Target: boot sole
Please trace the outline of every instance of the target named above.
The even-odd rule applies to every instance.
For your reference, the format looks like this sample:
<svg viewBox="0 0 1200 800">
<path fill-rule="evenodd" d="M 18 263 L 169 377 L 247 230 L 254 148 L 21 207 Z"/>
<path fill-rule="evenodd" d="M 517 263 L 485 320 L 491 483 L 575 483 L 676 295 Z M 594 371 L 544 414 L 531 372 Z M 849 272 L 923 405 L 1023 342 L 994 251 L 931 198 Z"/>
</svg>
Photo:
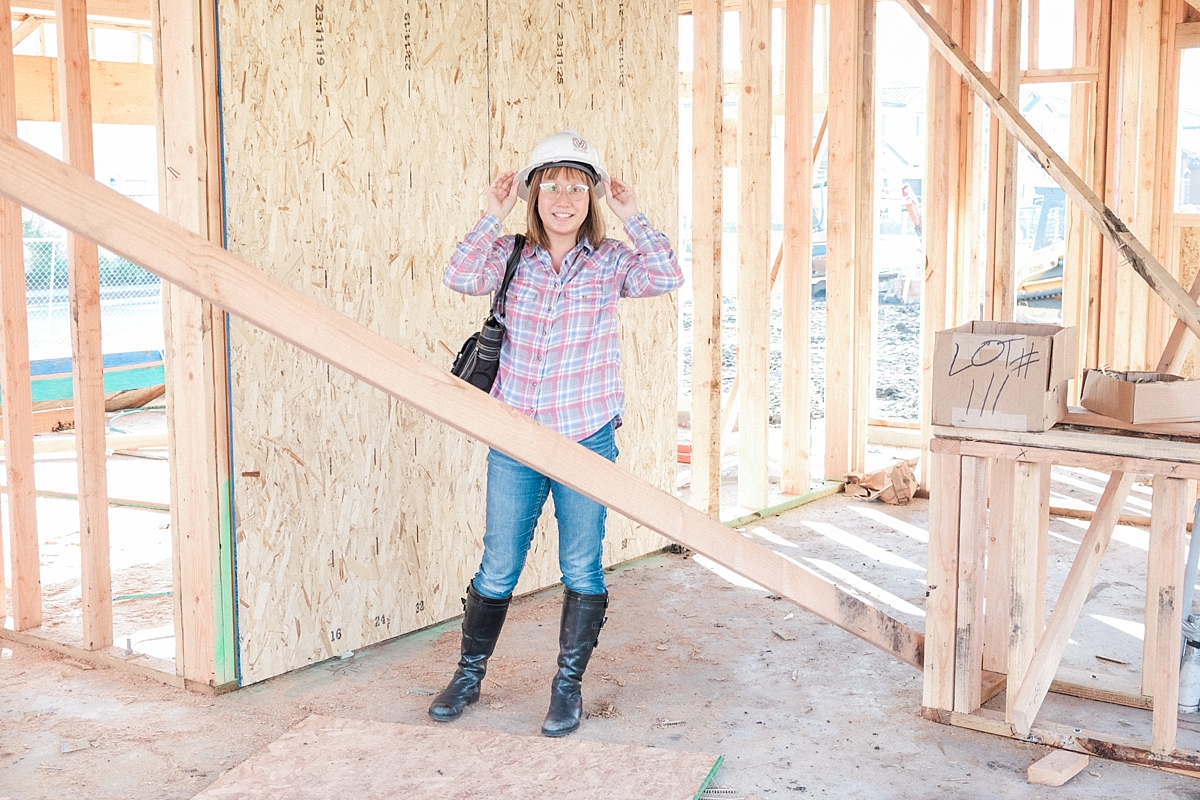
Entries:
<svg viewBox="0 0 1200 800">
<path fill-rule="evenodd" d="M 553 731 L 549 731 L 543 728 L 541 732 L 545 736 L 551 738 L 560 738 L 568 735 L 578 730 L 580 726 L 578 725 L 568 729 Z"/>
</svg>

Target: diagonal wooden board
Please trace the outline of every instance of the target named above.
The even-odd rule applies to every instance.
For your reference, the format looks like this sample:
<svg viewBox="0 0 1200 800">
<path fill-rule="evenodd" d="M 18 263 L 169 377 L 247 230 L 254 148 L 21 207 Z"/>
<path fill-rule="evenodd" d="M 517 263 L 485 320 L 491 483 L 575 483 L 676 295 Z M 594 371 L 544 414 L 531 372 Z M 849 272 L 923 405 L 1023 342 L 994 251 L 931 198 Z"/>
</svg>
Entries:
<svg viewBox="0 0 1200 800">
<path fill-rule="evenodd" d="M 126 197 L 7 133 L 0 132 L 0 194 L 84 237 L 456 429 L 561 482 L 633 520 L 767 588 L 918 669 L 924 668 L 924 636 L 783 556 L 755 542 L 457 378 L 385 338 Z"/>
<path fill-rule="evenodd" d="M 478 798 L 520 798 L 524 800 L 557 800 L 568 796 L 574 800 L 690 800 L 701 795 L 722 761 L 712 754 L 581 740 L 524 736 L 443 726 L 419 726 L 311 715 L 256 754 L 224 774 L 192 800 L 320 800 L 337 797 L 371 800 L 378 798 L 404 798 L 408 800 L 474 800 Z"/>
</svg>

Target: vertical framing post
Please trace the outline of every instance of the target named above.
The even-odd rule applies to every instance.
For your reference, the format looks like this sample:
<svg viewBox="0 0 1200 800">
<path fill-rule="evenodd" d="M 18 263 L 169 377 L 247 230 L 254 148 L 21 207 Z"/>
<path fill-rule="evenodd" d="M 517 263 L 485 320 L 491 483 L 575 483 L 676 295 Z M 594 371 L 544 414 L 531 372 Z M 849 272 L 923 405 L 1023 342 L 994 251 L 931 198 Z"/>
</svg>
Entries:
<svg viewBox="0 0 1200 800">
<path fill-rule="evenodd" d="M 810 410 L 809 406 L 811 277 L 813 138 L 813 64 L 814 0 L 790 0 L 785 10 L 784 189 L 782 399 L 783 452 L 781 474 L 782 492 L 799 495 L 808 492 L 810 478 Z"/>
<path fill-rule="evenodd" d="M 990 211 L 988 267 L 988 295 L 987 312 L 992 320 L 1011 321 L 1015 316 L 1016 290 L 1015 262 L 1016 250 L 1016 206 L 1018 145 L 1015 138 L 993 114 L 991 118 L 991 162 L 989 172 L 989 207 Z M 1019 106 L 1020 84 L 1021 0 L 997 0 L 997 16 L 995 28 L 994 70 L 998 86 L 1003 94 Z"/>
<path fill-rule="evenodd" d="M 981 704 L 984 632 L 984 597 L 985 579 L 984 566 L 987 549 L 987 521 L 988 459 L 964 456 L 961 460 L 960 513 L 956 638 L 954 711 L 966 714 L 974 712 Z"/>
<path fill-rule="evenodd" d="M 926 188 L 923 192 L 926 260 L 922 301 L 922 348 L 920 398 L 920 417 L 922 432 L 922 464 L 928 464 L 928 450 L 931 433 L 932 372 L 934 335 L 937 331 L 953 326 L 954 308 L 954 288 L 960 283 L 958 254 L 960 233 L 962 174 L 964 133 L 963 124 L 964 84 L 942 56 L 931 49 L 927 114 Z M 962 41 L 964 5 L 950 0 L 939 0 L 932 5 L 931 13 L 958 41 Z M 922 469 L 922 483 L 927 490 L 929 485 L 928 469 Z"/>
<path fill-rule="evenodd" d="M 77 448 L 84 648 L 92 650 L 111 646 L 113 639 L 112 595 L 107 492 L 103 371 L 101 340 L 98 246 L 74 234 L 67 233 L 69 271 L 76 444 Z M 56 12 L 64 160 L 90 177 L 94 175 L 90 78 L 86 0 L 56 0 Z"/>
<path fill-rule="evenodd" d="M 1009 606 L 1014 490 L 1015 461 L 997 458 L 990 474 L 990 507 L 988 525 L 988 546 L 984 632 L 984 670 L 1000 674 L 1007 674 L 1010 623 Z"/>
<path fill-rule="evenodd" d="M 931 454 L 930 467 L 935 489 L 931 494 L 928 557 L 926 617 L 925 630 L 926 641 L 922 706 L 924 715 L 933 719 L 954 709 L 960 526 L 960 490 L 962 459 L 951 442 L 937 441 Z"/>
<path fill-rule="evenodd" d="M 1121 3 L 1126 34 L 1114 46 L 1119 47 L 1116 134 L 1115 211 L 1130 230 L 1153 250 L 1154 206 L 1156 144 L 1158 133 L 1156 103 L 1143 102 L 1144 98 L 1159 98 L 1159 35 L 1161 27 L 1160 4 Z M 1114 263 L 1115 302 L 1112 307 L 1113 341 L 1112 363 L 1123 369 L 1147 369 L 1147 354 L 1150 293 L 1149 287 L 1132 271 Z"/>
<path fill-rule="evenodd" d="M 1049 467 L 1041 463 L 1016 461 L 1013 476 L 1014 499 L 1011 509 L 1011 546 L 1009 611 L 1010 627 L 1007 670 L 1008 678 L 1006 721 L 1011 723 L 1018 690 L 1028 672 L 1038 639 L 1044 627 L 1044 609 L 1040 615 L 1037 608 L 1038 557 L 1039 553 L 1042 472 Z"/>
<path fill-rule="evenodd" d="M 8 519 L 12 584 L 12 614 L 14 629 L 19 631 L 38 627 L 42 620 L 40 565 L 37 521 L 25 276 L 21 206 L 8 200 L 0 200 L 0 373 L 2 380 L 4 451 L 8 489 Z M 15 68 L 12 52 L 11 12 L 7 0 L 0 0 L 0 129 L 15 136 L 17 131 Z M 0 576 L 0 622 L 6 614 L 3 580 Z"/>
<path fill-rule="evenodd" d="M 229 473 L 226 407 L 224 314 L 194 295 L 165 282 L 164 305 L 167 342 L 166 375 L 170 413 L 168 437 L 172 467 L 172 543 L 176 589 L 176 672 L 189 681 L 213 686 L 236 681 L 232 611 L 232 568 L 228 511 Z M 217 244 L 222 237 L 216 145 L 215 20 L 212 5 L 188 0 L 158 0 L 155 4 L 157 58 L 162 100 L 160 108 L 161 191 L 166 215 Z"/>
<path fill-rule="evenodd" d="M 829 114 L 826 327 L 826 352 L 835 356 L 826 358 L 825 419 L 825 478 L 835 478 L 865 466 L 872 318 L 875 300 L 872 249 L 874 230 L 874 79 L 875 0 L 855 0 L 830 4 Z"/>
<path fill-rule="evenodd" d="M 1149 680 L 1154 703 L 1151 750 L 1155 753 L 1166 754 L 1174 751 L 1176 743 L 1180 661 L 1179 645 L 1182 616 L 1183 536 L 1186 526 L 1190 493 L 1187 479 L 1154 476 L 1149 540 L 1147 605 L 1145 614 L 1147 646 L 1153 647 L 1153 659 L 1143 663 L 1143 677 Z M 1151 639 L 1152 627 L 1156 635 Z"/>
<path fill-rule="evenodd" d="M 771 103 L 771 0 L 747 0 L 741 6 L 740 27 L 742 66 L 742 83 L 739 101 L 738 154 L 739 190 L 738 234 L 739 254 L 738 295 L 738 369 L 741 381 L 738 447 L 738 504 L 746 508 L 764 508 L 768 503 L 768 441 L 770 310 L 770 169 Z"/>
<path fill-rule="evenodd" d="M 693 337 L 691 379 L 692 413 L 691 504 L 710 516 L 720 511 L 721 403 L 722 233 L 723 158 L 722 153 L 724 94 L 722 57 L 723 49 L 723 3 L 719 0 L 698 0 L 693 3 L 694 53 L 693 76 L 693 195 L 692 240 Z"/>
<path fill-rule="evenodd" d="M 1080 209 L 1069 206 L 1064 262 L 1062 309 L 1064 323 L 1079 328 L 1077 359 L 1081 367 L 1096 366 L 1088 358 L 1095 358 L 1091 316 L 1094 312 L 1091 249 L 1093 245 L 1092 227 Z M 1097 83 L 1074 83 L 1071 90 L 1068 162 L 1071 167 L 1100 193 L 1095 179 L 1097 174 L 1093 138 L 1096 131 L 1095 105 L 1098 98 Z M 1073 66 L 1096 67 L 1100 0 L 1080 0 L 1076 5 L 1074 24 Z M 1071 386 L 1075 398 L 1079 390 L 1077 383 Z"/>
</svg>

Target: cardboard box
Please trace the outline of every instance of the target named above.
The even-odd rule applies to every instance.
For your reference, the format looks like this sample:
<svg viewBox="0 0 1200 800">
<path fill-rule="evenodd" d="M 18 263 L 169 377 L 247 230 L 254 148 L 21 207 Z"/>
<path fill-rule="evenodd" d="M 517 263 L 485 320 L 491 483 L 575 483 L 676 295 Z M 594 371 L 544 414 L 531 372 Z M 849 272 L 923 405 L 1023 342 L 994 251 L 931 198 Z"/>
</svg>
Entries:
<svg viewBox="0 0 1200 800">
<path fill-rule="evenodd" d="M 1080 403 L 1087 409 L 1102 415 L 1134 424 L 1200 421 L 1200 381 L 1192 381 L 1170 374 L 1154 372 L 1121 372 L 1086 370 Z"/>
<path fill-rule="evenodd" d="M 933 364 L 932 417 L 935 425 L 1016 431 L 1042 431 L 1051 427 L 1066 415 L 1067 381 L 1076 375 L 1077 330 L 1053 325 L 976 321 L 936 333 Z"/>
</svg>

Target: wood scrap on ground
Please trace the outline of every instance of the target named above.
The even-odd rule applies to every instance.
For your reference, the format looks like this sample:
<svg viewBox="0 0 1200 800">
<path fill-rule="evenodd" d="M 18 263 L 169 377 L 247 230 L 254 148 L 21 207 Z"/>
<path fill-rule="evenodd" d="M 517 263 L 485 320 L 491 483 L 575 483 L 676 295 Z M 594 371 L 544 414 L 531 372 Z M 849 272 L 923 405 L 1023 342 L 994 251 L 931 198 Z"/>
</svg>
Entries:
<svg viewBox="0 0 1200 800">
<path fill-rule="evenodd" d="M 845 494 L 869 500 L 897 505 L 907 504 L 915 496 L 919 484 L 911 468 L 918 462 L 917 457 L 867 475 L 859 472 L 848 473 L 845 488 Z"/>
<path fill-rule="evenodd" d="M 1030 766 L 1027 772 L 1027 778 L 1030 783 L 1051 786 L 1061 786 L 1085 768 L 1088 764 L 1090 759 L 1088 755 L 1062 750 L 1056 750 Z"/>
</svg>

